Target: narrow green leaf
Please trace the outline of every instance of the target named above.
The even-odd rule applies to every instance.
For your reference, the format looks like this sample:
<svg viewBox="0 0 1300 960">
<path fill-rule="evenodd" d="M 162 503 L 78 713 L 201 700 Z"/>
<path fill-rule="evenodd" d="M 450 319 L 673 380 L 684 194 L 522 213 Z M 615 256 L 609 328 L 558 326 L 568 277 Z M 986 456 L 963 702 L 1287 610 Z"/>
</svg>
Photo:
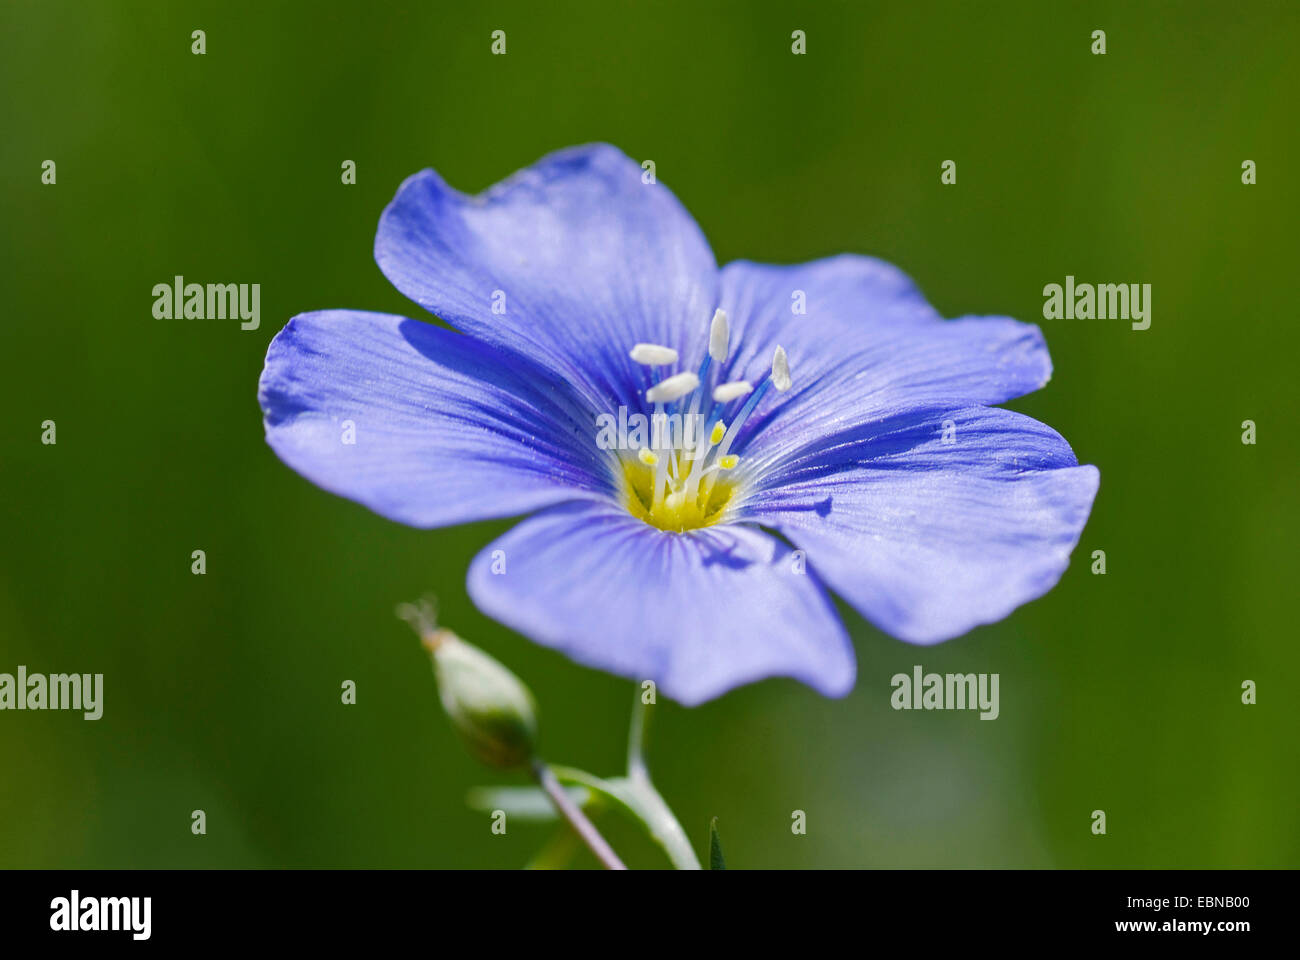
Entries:
<svg viewBox="0 0 1300 960">
<path fill-rule="evenodd" d="M 531 822 L 550 822 L 558 819 L 553 803 L 539 787 L 478 787 L 470 790 L 466 797 L 467 806 L 476 811 L 487 813 L 501 809 L 511 818 Z M 589 811 L 598 800 L 591 790 L 581 786 L 576 786 L 567 789 L 576 806 Z"/>
<path fill-rule="evenodd" d="M 556 870 L 565 869 L 582 846 L 578 835 L 565 823 L 554 832 L 545 845 L 539 850 L 524 868 L 528 870 Z"/>
<path fill-rule="evenodd" d="M 726 866 L 721 847 L 717 825 L 718 817 L 713 817 L 710 824 L 709 862 L 711 870 L 725 870 Z"/>
</svg>

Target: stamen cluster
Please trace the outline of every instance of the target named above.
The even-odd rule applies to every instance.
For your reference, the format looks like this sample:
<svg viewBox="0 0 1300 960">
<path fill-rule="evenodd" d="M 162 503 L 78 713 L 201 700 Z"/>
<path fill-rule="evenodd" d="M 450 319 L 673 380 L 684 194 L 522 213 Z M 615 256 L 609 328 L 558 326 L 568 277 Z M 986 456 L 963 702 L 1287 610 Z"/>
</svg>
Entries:
<svg viewBox="0 0 1300 960">
<path fill-rule="evenodd" d="M 715 365 L 720 371 L 729 351 L 729 326 L 726 312 L 718 308 L 711 321 L 708 349 L 697 373 L 686 371 L 669 374 L 646 391 L 646 400 L 654 404 L 650 443 L 622 461 L 624 491 L 629 511 L 647 523 L 665 530 L 682 532 L 719 522 L 734 497 L 736 484 L 725 475 L 740 465 L 739 456 L 730 452 L 740 430 L 768 390 L 773 387 L 784 393 L 792 384 L 785 350 L 777 345 L 770 371 L 756 387 L 739 379 L 710 386 Z M 629 353 L 636 363 L 658 368 L 676 366 L 679 352 L 668 346 L 638 342 Z M 693 447 L 667 429 L 669 414 L 665 409 L 676 406 L 687 423 L 704 416 L 706 427 L 696 433 Z M 743 397 L 747 398 L 729 424 L 722 419 L 727 406 Z"/>
</svg>

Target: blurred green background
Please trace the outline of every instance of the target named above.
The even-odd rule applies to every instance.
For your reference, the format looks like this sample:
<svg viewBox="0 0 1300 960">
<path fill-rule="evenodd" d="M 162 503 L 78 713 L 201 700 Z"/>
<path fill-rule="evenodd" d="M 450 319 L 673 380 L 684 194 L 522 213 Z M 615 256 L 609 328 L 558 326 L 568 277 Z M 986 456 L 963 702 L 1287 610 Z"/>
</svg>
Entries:
<svg viewBox="0 0 1300 960">
<path fill-rule="evenodd" d="M 337 306 L 422 315 L 389 285 L 371 259 L 377 216 L 405 176 L 432 165 L 458 187 L 477 192 L 554 148 L 602 139 L 649 160 L 700 222 L 718 258 L 797 262 L 848 250 L 881 256 L 905 268 L 944 314 L 1000 313 L 1043 324 L 1056 368 L 1051 384 L 1014 406 L 1055 426 L 1103 476 L 1096 508 L 1062 584 L 1005 621 L 933 649 L 908 648 L 846 611 L 860 663 L 856 690 L 832 702 L 789 680 L 763 681 L 693 711 L 660 702 L 650 751 L 657 782 L 702 850 L 716 814 L 730 866 L 1246 867 L 1300 864 L 1296 696 L 1296 405 L 1297 17 L 1295 4 L 641 3 L 76 3 L 21 0 L 0 11 L 3 325 L 0 329 L 0 671 L 105 673 L 105 716 L 0 712 L 0 865 L 46 867 L 277 866 L 518 867 L 550 833 L 518 822 L 500 837 L 463 800 L 473 784 L 524 782 L 477 768 L 440 714 L 428 660 L 393 605 L 433 590 L 446 623 L 508 663 L 539 696 L 546 756 L 608 774 L 621 769 L 632 684 L 572 664 L 480 616 L 463 591 L 467 561 L 509 522 L 427 532 L 402 528 L 302 481 L 265 447 L 255 390 L 267 343 L 293 313 Z M 924 669 L 1001 674 L 1001 717 L 890 710 L 891 674 Z M 248 333 L 232 321 L 154 320 L 151 288 L 178 273 L 197 282 L 260 282 L 262 328 Z M 1044 284 L 1078 280 L 1153 284 L 1152 328 L 1134 333 L 1125 321 L 1041 320 Z M 635 866 L 663 863 L 633 829 L 609 819 L 610 836 Z M 507 31 L 508 55 L 489 55 L 491 30 Z M 207 576 L 190 575 L 190 552 L 207 550 Z M 1090 55 L 1092 30 L 1107 30 L 1107 55 Z M 1089 574 L 1092 550 L 1107 551 L 1108 574 Z M 57 446 L 39 443 L 42 420 L 57 421 Z M 1107 811 L 1108 835 L 1091 835 L 1092 810 Z M 189 832 L 194 808 L 207 811 L 207 836 Z M 792 810 L 807 811 L 808 835 L 790 833 Z M 206 30 L 207 55 L 191 55 L 191 30 Z M 1244 679 L 1258 682 L 1258 705 L 1239 702 Z M 1240 443 L 1242 420 L 1258 423 L 1258 445 Z M 807 31 L 807 55 L 790 54 L 793 29 Z M 1258 185 L 1240 183 L 1244 159 L 1258 163 Z M 57 161 L 57 185 L 40 184 L 43 160 Z M 939 184 L 945 159 L 957 161 L 957 185 Z M 339 703 L 345 679 L 357 682 L 358 704 Z M 346 159 L 357 162 L 356 186 L 339 183 Z"/>
</svg>

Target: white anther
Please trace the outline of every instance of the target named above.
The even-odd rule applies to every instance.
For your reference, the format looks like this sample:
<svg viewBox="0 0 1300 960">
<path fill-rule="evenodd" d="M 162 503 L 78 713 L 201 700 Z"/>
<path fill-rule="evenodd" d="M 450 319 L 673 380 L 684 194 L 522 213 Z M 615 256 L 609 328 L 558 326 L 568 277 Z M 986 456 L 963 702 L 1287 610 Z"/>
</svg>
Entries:
<svg viewBox="0 0 1300 960">
<path fill-rule="evenodd" d="M 775 351 L 771 371 L 771 380 L 777 391 L 786 392 L 792 385 L 787 354 L 782 347 L 778 346 Z"/>
<path fill-rule="evenodd" d="M 718 403 L 725 403 L 746 395 L 752 391 L 752 385 L 745 381 L 734 381 L 721 384 L 714 388 L 712 396 L 714 401 Z"/>
<path fill-rule="evenodd" d="M 727 356 L 729 344 L 729 325 L 726 312 L 720 308 L 715 311 L 711 324 L 708 353 L 715 362 L 724 362 Z"/>
<path fill-rule="evenodd" d="M 699 384 L 699 378 L 695 373 L 687 372 L 682 372 L 662 380 L 646 391 L 646 400 L 652 403 L 666 403 L 678 399 L 696 389 Z"/>
<path fill-rule="evenodd" d="M 661 366 L 675 364 L 679 358 L 676 350 L 672 348 L 655 344 L 645 343 L 636 343 L 630 352 L 630 357 L 636 363 L 649 366 Z"/>
</svg>

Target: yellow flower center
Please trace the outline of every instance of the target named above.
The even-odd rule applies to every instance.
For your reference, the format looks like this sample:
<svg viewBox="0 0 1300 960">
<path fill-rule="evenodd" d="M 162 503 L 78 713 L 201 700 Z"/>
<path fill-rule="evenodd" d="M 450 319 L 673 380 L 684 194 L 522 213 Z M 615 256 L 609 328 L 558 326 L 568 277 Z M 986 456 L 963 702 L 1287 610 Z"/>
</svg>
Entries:
<svg viewBox="0 0 1300 960">
<path fill-rule="evenodd" d="M 736 492 L 736 485 L 723 475 L 713 483 L 697 486 L 694 496 L 688 496 L 686 479 L 669 480 L 667 493 L 656 504 L 652 495 L 655 468 L 634 455 L 621 457 L 621 491 L 626 507 L 630 514 L 648 524 L 666 531 L 683 532 L 716 524 L 723 518 Z M 664 451 L 666 456 L 673 457 L 673 452 Z"/>
</svg>

